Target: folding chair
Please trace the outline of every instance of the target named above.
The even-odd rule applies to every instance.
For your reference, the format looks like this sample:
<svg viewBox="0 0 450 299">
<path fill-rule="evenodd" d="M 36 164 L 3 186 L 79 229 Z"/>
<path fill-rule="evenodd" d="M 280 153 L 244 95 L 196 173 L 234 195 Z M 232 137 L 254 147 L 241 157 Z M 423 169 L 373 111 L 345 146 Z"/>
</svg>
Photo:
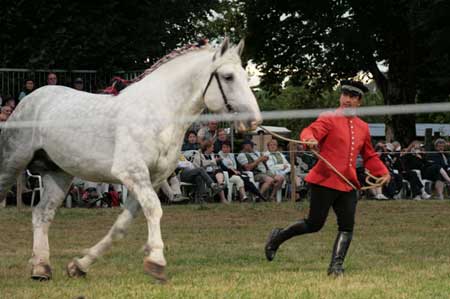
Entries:
<svg viewBox="0 0 450 299">
<path fill-rule="evenodd" d="M 38 183 L 38 186 L 34 188 L 31 185 L 32 189 L 32 196 L 31 200 L 30 207 L 33 207 L 34 205 L 34 201 L 36 192 L 39 192 L 40 198 L 41 201 L 42 199 L 42 195 L 44 188 L 42 183 L 42 179 L 40 175 L 33 175 L 27 168 L 26 173 L 28 177 L 36 179 Z"/>
</svg>

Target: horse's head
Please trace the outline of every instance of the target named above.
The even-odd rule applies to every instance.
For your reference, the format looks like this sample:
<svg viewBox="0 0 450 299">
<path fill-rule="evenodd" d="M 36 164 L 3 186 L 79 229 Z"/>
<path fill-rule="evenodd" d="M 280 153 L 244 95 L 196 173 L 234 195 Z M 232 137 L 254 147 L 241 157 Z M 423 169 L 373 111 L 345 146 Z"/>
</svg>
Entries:
<svg viewBox="0 0 450 299">
<path fill-rule="evenodd" d="M 243 50 L 244 44 L 243 39 L 236 47 L 230 47 L 227 37 L 213 56 L 212 68 L 210 69 L 209 78 L 203 94 L 206 107 L 211 111 L 219 113 L 241 113 L 243 117 L 240 119 L 238 127 L 241 130 L 255 129 L 262 121 L 260 110 L 255 97 L 249 86 L 248 81 L 247 74 L 242 66 L 240 57 Z"/>
</svg>

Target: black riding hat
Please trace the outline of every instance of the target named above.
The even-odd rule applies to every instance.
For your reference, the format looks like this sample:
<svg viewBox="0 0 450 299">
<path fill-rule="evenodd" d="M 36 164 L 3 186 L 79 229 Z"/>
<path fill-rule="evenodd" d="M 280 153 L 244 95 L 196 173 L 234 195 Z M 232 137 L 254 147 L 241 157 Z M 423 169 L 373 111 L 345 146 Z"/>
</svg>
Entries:
<svg viewBox="0 0 450 299">
<path fill-rule="evenodd" d="M 359 96 L 362 97 L 365 93 L 369 91 L 367 87 L 361 82 L 360 81 L 348 80 L 344 80 L 342 81 L 341 82 L 341 92 L 347 92 L 355 96 Z"/>
</svg>

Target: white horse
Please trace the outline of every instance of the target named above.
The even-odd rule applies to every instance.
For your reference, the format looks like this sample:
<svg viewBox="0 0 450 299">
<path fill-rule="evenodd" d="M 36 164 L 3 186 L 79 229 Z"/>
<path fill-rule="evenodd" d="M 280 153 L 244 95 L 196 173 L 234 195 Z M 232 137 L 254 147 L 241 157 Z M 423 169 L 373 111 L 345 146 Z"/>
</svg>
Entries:
<svg viewBox="0 0 450 299">
<path fill-rule="evenodd" d="M 84 257 L 73 259 L 67 266 L 68 275 L 74 277 L 86 275 L 90 265 L 110 247 L 113 241 L 123 237 L 130 223 L 141 207 L 148 223 L 148 240 L 145 246 L 144 271 L 159 280 L 166 281 L 164 270 L 166 265 L 160 228 L 162 211 L 157 192 L 161 185 L 176 168 L 184 135 L 190 123 L 181 123 L 180 119 L 194 119 L 207 107 L 211 111 L 220 113 L 233 111 L 245 113 L 251 117 L 239 124 L 242 129 L 255 128 L 261 121 L 261 115 L 255 98 L 248 84 L 246 73 L 242 67 L 240 57 L 243 47 L 243 40 L 235 47 L 231 47 L 226 39 L 217 50 L 205 46 L 173 57 L 116 96 L 92 94 L 61 86 L 47 86 L 40 88 L 29 95 L 20 103 L 3 128 L 0 137 L 0 202 L 4 199 L 6 192 L 14 183 L 16 178 L 27 167 L 42 174 L 44 185 L 43 197 L 32 213 L 33 233 L 33 251 L 31 260 L 32 278 L 42 280 L 51 279 L 50 256 L 48 238 L 48 230 L 57 209 L 61 204 L 74 176 L 87 180 L 124 184 L 133 195 L 126 201 L 125 208 L 104 238 L 88 250 Z M 20 127 L 24 121 L 32 121 L 32 125 Z"/>
</svg>

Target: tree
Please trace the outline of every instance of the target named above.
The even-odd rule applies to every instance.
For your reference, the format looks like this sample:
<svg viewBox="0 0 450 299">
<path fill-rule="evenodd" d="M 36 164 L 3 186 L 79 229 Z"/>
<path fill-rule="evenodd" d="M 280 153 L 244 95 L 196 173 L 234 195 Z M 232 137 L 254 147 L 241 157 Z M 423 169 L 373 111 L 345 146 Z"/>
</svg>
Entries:
<svg viewBox="0 0 450 299">
<path fill-rule="evenodd" d="M 95 2 L 62 0 L 58 1 L 26 1 L 4 0 L 0 12 L 2 23 L 2 29 L 0 33 L 0 67 L 52 68 L 78 68 L 115 70 L 119 69 L 142 69 L 171 50 L 183 44 L 197 39 L 213 8 L 218 4 L 218 0 L 178 0 L 162 1 L 148 0 L 140 1 L 134 0 L 122 1 L 116 0 Z"/>
<path fill-rule="evenodd" d="M 288 85 L 279 92 L 273 92 L 263 89 L 256 91 L 256 94 L 260 108 L 265 111 L 298 109 L 300 107 L 303 109 L 328 109 L 339 106 L 338 98 L 340 94 L 338 90 L 328 90 L 321 93 L 314 92 L 311 89 L 299 86 Z M 280 119 L 278 120 L 273 120 L 265 121 L 265 124 L 269 125 L 282 126 L 289 128 L 292 132 L 292 137 L 297 138 L 300 131 L 311 123 L 311 119 Z M 377 92 L 364 96 L 364 102 L 369 105 L 382 104 L 382 96 Z M 364 119 L 369 122 L 381 122 L 384 120 L 378 116 L 368 116 Z M 316 118 L 315 116 L 310 118 Z"/>
<path fill-rule="evenodd" d="M 246 8 L 251 56 L 255 58 L 265 76 L 264 84 L 280 83 L 287 75 L 298 84 L 318 89 L 335 85 L 338 79 L 352 77 L 361 71 L 370 72 L 383 96 L 385 104 L 403 104 L 414 103 L 419 100 L 428 100 L 426 90 L 440 90 L 434 99 L 447 100 L 450 92 L 450 79 L 448 75 L 450 70 L 448 33 L 450 28 L 448 20 L 450 8 L 448 1 L 434 0 L 364 1 L 348 0 L 284 1 L 248 0 Z M 415 115 L 395 115 L 386 119 L 387 125 L 393 128 L 394 137 L 404 143 L 409 143 L 415 136 Z M 380 61 L 389 67 L 385 74 L 380 69 Z M 439 59 L 430 53 L 439 54 Z"/>
</svg>

